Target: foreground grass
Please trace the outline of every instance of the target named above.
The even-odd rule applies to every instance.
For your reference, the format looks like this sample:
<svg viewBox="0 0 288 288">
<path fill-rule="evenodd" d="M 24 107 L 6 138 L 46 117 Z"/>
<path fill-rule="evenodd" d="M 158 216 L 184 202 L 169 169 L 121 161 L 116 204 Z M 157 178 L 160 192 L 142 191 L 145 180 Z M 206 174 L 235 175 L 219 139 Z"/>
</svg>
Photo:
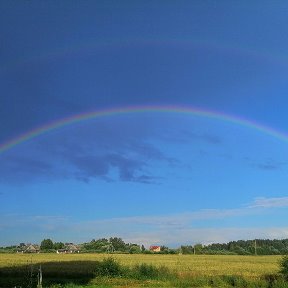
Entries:
<svg viewBox="0 0 288 288">
<path fill-rule="evenodd" d="M 288 288 L 288 284 L 277 274 L 279 270 L 279 261 L 282 256 L 255 256 L 219 255 L 147 255 L 143 254 L 123 255 L 116 254 L 111 258 L 107 258 L 108 254 L 71 254 L 67 255 L 49 254 L 0 254 L 0 280 L 11 279 L 11 285 L 2 287 L 13 287 L 16 278 L 27 274 L 32 266 L 31 262 L 36 268 L 41 262 L 45 287 L 85 288 L 100 287 L 218 287 L 239 287 Z M 30 287 L 27 281 L 26 287 Z M 25 287 L 24 283 L 21 287 Z"/>
<path fill-rule="evenodd" d="M 162 255 L 128 254 L 113 254 L 113 258 L 123 265 L 131 267 L 140 263 L 152 264 L 158 267 L 164 266 L 173 271 L 182 275 L 212 276 L 219 275 L 238 275 L 250 278 L 260 277 L 267 274 L 277 273 L 279 269 L 279 261 L 282 256 L 249 256 L 227 255 Z M 91 261 L 100 261 L 107 257 L 107 254 L 58 254 L 0 254 L 0 268 L 5 267 L 11 267 L 27 265 L 32 262 L 33 264 L 50 262 Z"/>
</svg>

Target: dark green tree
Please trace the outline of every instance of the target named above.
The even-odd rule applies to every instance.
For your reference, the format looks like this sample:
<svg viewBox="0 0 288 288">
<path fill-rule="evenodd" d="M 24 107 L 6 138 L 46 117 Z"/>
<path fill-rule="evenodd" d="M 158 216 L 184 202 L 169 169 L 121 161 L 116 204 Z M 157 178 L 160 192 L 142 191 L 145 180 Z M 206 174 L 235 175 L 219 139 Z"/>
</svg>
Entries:
<svg viewBox="0 0 288 288">
<path fill-rule="evenodd" d="M 139 245 L 135 244 L 131 244 L 130 246 L 129 244 L 129 253 L 132 254 L 137 254 L 141 253 L 141 249 Z"/>
<path fill-rule="evenodd" d="M 65 244 L 64 246 L 64 243 L 60 242 L 55 242 L 53 245 L 53 249 L 57 250 L 60 249 L 64 248 Z"/>
<path fill-rule="evenodd" d="M 107 247 L 109 244 L 109 243 L 108 239 L 104 238 L 100 239 L 96 239 L 98 240 L 93 239 L 92 241 L 88 243 L 84 243 L 83 245 L 83 249 L 87 251 L 102 252 L 106 252 L 107 248 Z"/>
<path fill-rule="evenodd" d="M 194 253 L 194 249 L 193 246 L 189 245 L 185 246 L 183 245 L 182 244 L 181 249 L 182 254 L 192 254 Z"/>
<path fill-rule="evenodd" d="M 53 241 L 50 239 L 46 239 L 42 240 L 40 247 L 41 250 L 48 250 L 53 249 Z"/>
<path fill-rule="evenodd" d="M 169 250 L 169 248 L 168 247 L 163 245 L 163 246 L 160 247 L 160 251 L 165 254 L 168 254 Z"/>
<path fill-rule="evenodd" d="M 203 248 L 202 244 L 198 243 L 199 244 L 195 244 L 194 247 L 194 253 L 199 254 L 201 254 Z"/>
<path fill-rule="evenodd" d="M 109 241 L 112 245 L 116 252 L 117 251 L 125 251 L 126 249 L 126 245 L 124 241 L 120 238 L 116 237 L 111 238 L 110 237 Z"/>
</svg>

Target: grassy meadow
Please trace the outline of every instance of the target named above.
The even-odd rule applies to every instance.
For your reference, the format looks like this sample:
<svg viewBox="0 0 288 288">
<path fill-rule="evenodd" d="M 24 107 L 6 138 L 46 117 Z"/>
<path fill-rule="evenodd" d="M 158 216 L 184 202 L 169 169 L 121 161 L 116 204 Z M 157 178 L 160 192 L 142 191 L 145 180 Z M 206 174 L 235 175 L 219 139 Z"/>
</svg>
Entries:
<svg viewBox="0 0 288 288">
<path fill-rule="evenodd" d="M 280 256 L 249 256 L 227 255 L 184 255 L 130 254 L 115 254 L 111 255 L 103 254 L 0 254 L 0 287 L 20 287 L 19 282 L 21 277 L 26 279 L 27 287 L 34 287 L 29 277 L 36 275 L 40 264 L 43 272 L 43 287 L 66 287 L 67 283 L 72 287 L 195 287 L 288 287 L 287 283 L 278 276 Z M 113 262 L 106 261 L 108 258 Z M 22 288 L 26 286 L 23 282 Z M 7 284 L 12 286 L 2 286 Z"/>
</svg>

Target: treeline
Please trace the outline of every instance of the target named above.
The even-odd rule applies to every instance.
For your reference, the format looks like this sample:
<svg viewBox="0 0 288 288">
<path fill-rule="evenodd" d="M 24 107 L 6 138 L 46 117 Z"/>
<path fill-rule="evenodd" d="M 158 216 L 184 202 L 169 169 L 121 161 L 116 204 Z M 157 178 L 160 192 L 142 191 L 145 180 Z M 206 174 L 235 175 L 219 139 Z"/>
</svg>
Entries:
<svg viewBox="0 0 288 288">
<path fill-rule="evenodd" d="M 146 254 L 155 253 L 145 248 L 144 245 L 140 245 L 133 243 L 126 243 L 121 239 L 123 238 L 114 237 L 108 238 L 110 239 L 102 238 L 97 240 L 93 239 L 93 240 L 87 243 L 82 244 L 81 247 L 81 252 L 87 252 L 102 253 L 106 252 L 111 253 L 123 253 L 138 254 L 142 253 Z M 156 253 L 163 254 L 174 254 L 179 253 L 179 249 L 171 249 L 165 246 L 160 246 L 160 252 Z"/>
<path fill-rule="evenodd" d="M 23 252 L 31 253 L 36 252 L 55 252 L 57 251 L 71 253 L 126 253 L 135 254 L 144 253 L 148 254 L 152 253 L 165 254 L 218 254 L 228 255 L 230 254 L 237 255 L 288 255 L 288 239 L 276 240 L 278 239 L 271 240 L 267 239 L 245 240 L 231 241 L 227 243 L 214 243 L 207 245 L 198 244 L 192 245 L 183 245 L 176 249 L 172 249 L 165 246 L 160 246 L 160 252 L 154 252 L 149 249 L 146 249 L 143 245 L 139 245 L 134 243 L 125 243 L 122 238 L 114 237 L 108 238 L 94 239 L 89 242 L 76 245 L 72 243 L 53 242 L 51 239 L 44 239 L 40 245 L 34 245 L 21 243 L 17 246 L 0 247 L 0 252 L 4 253 Z"/>
<path fill-rule="evenodd" d="M 288 239 L 277 240 L 277 239 L 272 240 L 266 239 L 258 239 L 254 240 L 245 240 L 231 241 L 227 243 L 215 243 L 207 245 L 197 244 L 193 246 L 181 246 L 181 252 L 184 254 L 221 254 L 228 255 L 226 254 L 243 255 L 284 255 L 288 254 Z"/>
<path fill-rule="evenodd" d="M 133 243 L 126 243 L 122 238 L 116 237 L 111 237 L 109 238 L 101 238 L 97 240 L 93 239 L 89 242 L 78 244 L 58 242 L 54 242 L 50 239 L 43 239 L 40 244 L 29 244 L 21 243 L 18 245 L 4 247 L 0 247 L 0 253 L 15 253 L 13 252 L 22 253 L 120 253 L 141 254 L 139 253 L 150 254 L 154 253 L 163 254 L 176 254 L 180 253 L 180 249 L 171 249 L 165 246 L 159 246 L 160 250 L 156 252 L 145 248 L 144 245 L 141 245 Z"/>
<path fill-rule="evenodd" d="M 81 246 L 81 252 L 86 252 L 103 253 L 107 252 L 108 253 L 116 252 L 125 253 L 140 253 L 145 251 L 145 247 L 143 245 L 141 246 L 137 244 L 130 243 L 126 243 L 121 239 L 123 238 L 114 237 L 108 238 L 110 239 L 103 238 L 95 240 L 95 239 L 87 243 L 83 243 Z"/>
</svg>

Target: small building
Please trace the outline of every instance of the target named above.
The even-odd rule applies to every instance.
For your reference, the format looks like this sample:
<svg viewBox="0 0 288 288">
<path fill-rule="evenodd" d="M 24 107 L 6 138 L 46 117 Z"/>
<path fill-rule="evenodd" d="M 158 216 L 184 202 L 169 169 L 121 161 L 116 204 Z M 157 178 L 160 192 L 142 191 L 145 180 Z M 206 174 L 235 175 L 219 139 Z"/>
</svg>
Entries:
<svg viewBox="0 0 288 288">
<path fill-rule="evenodd" d="M 31 244 L 27 246 L 24 252 L 25 253 L 39 253 L 40 251 L 40 246 L 35 244 Z"/>
<path fill-rule="evenodd" d="M 22 245 L 17 249 L 17 253 L 39 253 L 40 251 L 40 246 L 35 244 L 27 244 L 26 246 Z"/>
<path fill-rule="evenodd" d="M 58 254 L 63 254 L 63 253 L 65 254 L 80 253 L 80 248 L 79 246 L 72 243 L 66 243 L 64 248 L 60 249 L 59 249 L 55 252 Z"/>
<path fill-rule="evenodd" d="M 161 247 L 159 246 L 150 246 L 149 250 L 153 252 L 160 252 L 161 251 Z"/>
</svg>

